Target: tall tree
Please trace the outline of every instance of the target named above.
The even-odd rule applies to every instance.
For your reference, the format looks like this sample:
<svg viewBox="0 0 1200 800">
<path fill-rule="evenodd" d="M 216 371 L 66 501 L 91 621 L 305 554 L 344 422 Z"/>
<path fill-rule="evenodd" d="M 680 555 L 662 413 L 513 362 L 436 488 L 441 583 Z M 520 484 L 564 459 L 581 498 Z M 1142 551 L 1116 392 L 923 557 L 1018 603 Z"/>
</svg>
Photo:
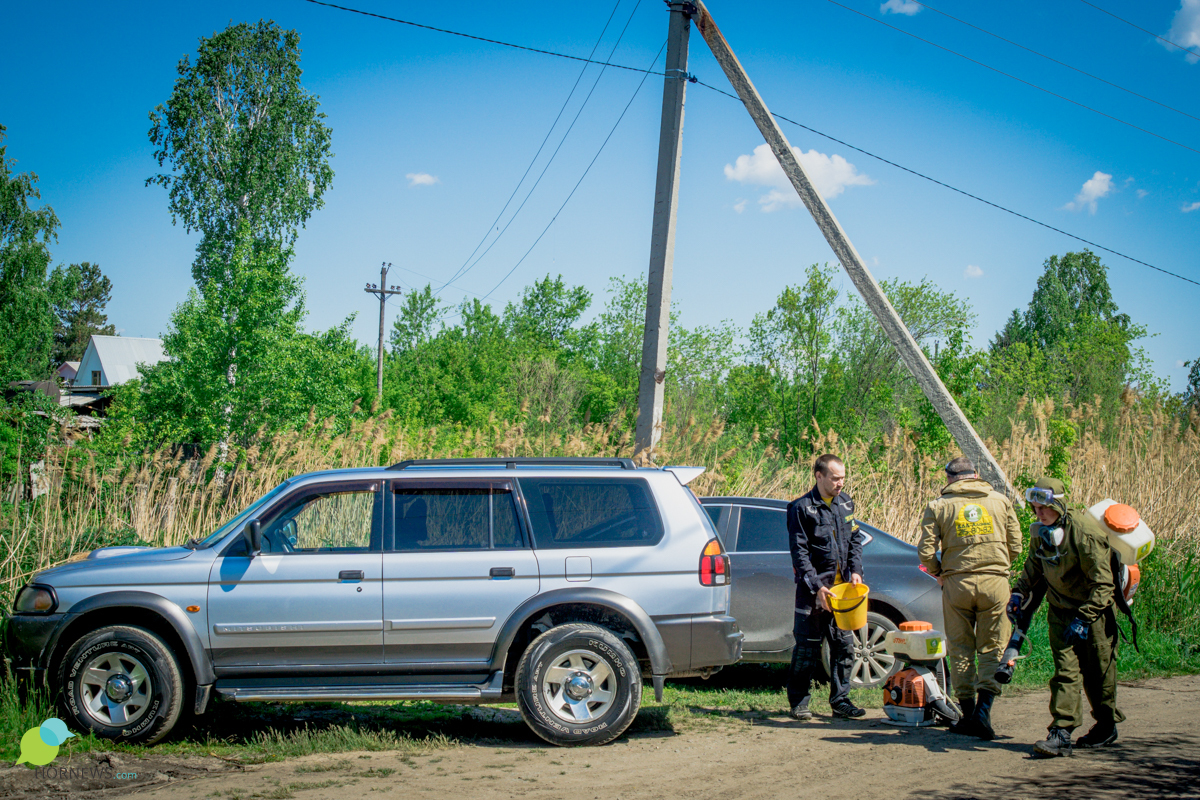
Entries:
<svg viewBox="0 0 1200 800">
<path fill-rule="evenodd" d="M 115 326 L 108 324 L 104 310 L 111 297 L 111 280 L 102 274 L 99 265 L 84 262 L 66 266 L 55 266 L 49 277 L 49 290 L 55 318 L 53 360 L 55 364 L 80 360 L 92 335 L 115 335 Z"/>
<path fill-rule="evenodd" d="M 30 206 L 30 201 L 40 199 L 36 173 L 13 174 L 14 159 L 8 159 L 4 125 L 0 125 L 0 332 L 0 380 L 6 385 L 10 380 L 39 379 L 49 375 L 53 326 L 46 272 L 50 261 L 49 244 L 55 240 L 59 222 L 53 210 L 46 205 L 36 209 Z"/>
<path fill-rule="evenodd" d="M 1131 346 L 1133 342 L 1145 335 L 1145 328 L 1132 323 L 1127 314 L 1120 313 L 1107 279 L 1107 269 L 1093 252 L 1086 250 L 1048 258 L 1027 308 L 1023 314 L 1015 310 L 991 345 L 993 363 L 1009 360 L 1007 351 L 1019 345 L 1043 353 L 1049 394 L 1065 393 L 1088 402 L 1098 396 L 1107 404 L 1116 403 L 1126 383 L 1154 382 L 1146 377 L 1142 353 Z"/>
<path fill-rule="evenodd" d="M 186 229 L 203 233 L 202 249 L 231 252 L 235 233 L 245 224 L 256 242 L 270 242 L 278 246 L 291 246 L 308 217 L 323 205 L 323 195 L 332 182 L 330 129 L 324 123 L 318 100 L 301 86 L 299 33 L 262 20 L 255 24 L 239 23 L 212 37 L 201 39 L 194 65 L 186 55 L 177 65 L 179 76 L 169 101 L 152 111 L 149 135 L 160 167 L 168 163 L 172 171 L 147 178 L 147 183 L 166 187 L 173 221 L 182 221 Z M 219 268 L 221 259 L 198 258 L 195 269 Z M 219 280 L 224 276 L 197 274 L 198 285 L 206 278 Z"/>
</svg>

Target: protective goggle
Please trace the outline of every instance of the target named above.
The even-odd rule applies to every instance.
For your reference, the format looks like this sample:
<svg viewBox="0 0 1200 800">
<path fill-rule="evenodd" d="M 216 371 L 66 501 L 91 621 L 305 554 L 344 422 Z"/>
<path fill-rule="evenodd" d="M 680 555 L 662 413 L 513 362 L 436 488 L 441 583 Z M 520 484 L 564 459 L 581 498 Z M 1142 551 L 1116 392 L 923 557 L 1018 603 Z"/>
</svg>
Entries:
<svg viewBox="0 0 1200 800">
<path fill-rule="evenodd" d="M 1027 488 L 1025 492 L 1025 500 L 1028 502 L 1046 506 L 1053 505 L 1056 499 L 1061 499 L 1061 495 L 1056 496 L 1052 489 L 1036 486 Z"/>
</svg>

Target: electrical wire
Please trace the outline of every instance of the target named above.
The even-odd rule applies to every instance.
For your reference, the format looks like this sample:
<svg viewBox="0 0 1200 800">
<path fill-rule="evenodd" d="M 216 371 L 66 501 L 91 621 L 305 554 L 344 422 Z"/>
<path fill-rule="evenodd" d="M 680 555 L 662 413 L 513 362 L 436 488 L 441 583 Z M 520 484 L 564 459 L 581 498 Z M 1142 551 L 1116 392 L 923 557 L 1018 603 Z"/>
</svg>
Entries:
<svg viewBox="0 0 1200 800">
<path fill-rule="evenodd" d="M 1200 56 L 1200 52 L 1196 51 L 1172 41 L 1139 26 L 1134 23 L 1119 16 L 1086 0 L 1080 0 L 1080 1 L 1096 10 L 1108 15 L 1118 20 L 1169 45 L 1179 49 L 1193 56 Z"/>
<path fill-rule="evenodd" d="M 602 67 L 587 95 L 550 158 L 518 207 L 499 234 L 476 260 L 458 274 L 455 279 L 463 276 L 476 266 L 487 254 L 513 223 L 534 192 L 556 157 L 579 119 L 595 91 L 606 67 Z M 642 1 L 638 0 L 610 53 L 610 58 L 614 55 Z"/>
<path fill-rule="evenodd" d="M 591 59 L 523 45 L 516 44 L 432 26 L 331 3 L 320 0 L 303 0 L 313 4 L 395 23 L 497 45 L 591 64 L 596 64 L 636 72 L 646 72 L 642 69 L 614 63 L 595 61 Z M 653 73 L 661 76 L 665 73 Z"/>
<path fill-rule="evenodd" d="M 935 8 L 919 0 L 910 0 L 915 4 L 940 15 L 1044 59 L 1134 96 L 1198 121 L 1200 118 L 1174 107 L 1121 86 L 1098 76 L 1042 53 Z"/>
<path fill-rule="evenodd" d="M 793 125 L 867 156 L 880 162 L 888 165 L 959 194 L 1004 212 L 1075 240 L 1100 250 L 1104 251 L 1159 272 L 1179 279 L 1192 284 L 1200 286 L 1200 282 L 1159 267 L 1144 261 L 1083 238 L 1033 218 L 1026 215 L 963 190 L 912 169 L 853 145 L 843 140 L 822 132 L 779 114 L 772 112 L 773 116 L 782 121 Z M 605 62 L 600 62 L 546 50 L 518 45 L 471 35 L 397 19 L 321 1 L 322 0 L 304 0 L 307 2 L 336 9 L 393 22 L 409 25 L 420 28 L 454 35 L 485 42 L 492 43 L 514 48 L 558 57 L 562 58 L 590 63 L 596 63 L 605 66 L 612 66 L 631 71 L 643 73 L 643 77 L 638 87 L 639 92 L 646 76 L 653 75 L 665 76 L 665 72 L 657 72 L 652 69 L 645 69 Z M 701 81 L 689 78 L 690 81 L 713 91 L 717 93 L 741 102 L 740 98 L 733 94 Z M 530 249 L 505 277 L 500 283 L 504 282 L 528 255 L 533 248 L 532 245 Z M 534 247 L 557 218 L 557 212 L 555 217 L 534 243 Z M 501 284 L 497 284 L 488 294 L 481 296 L 485 299 L 491 295 Z M 1086 1 L 1088 0 L 1080 0 L 1102 12 L 1104 10 Z M 454 286 L 462 291 L 478 296 L 476 293 Z M 867 16 L 845 6 L 840 6 L 863 16 Z M 901 29 L 895 28 L 906 35 L 914 36 Z M 657 62 L 658 56 L 657 55 L 651 66 Z M 565 207 L 566 203 L 561 206 L 559 212 Z M 933 45 L 942 49 L 946 49 L 939 45 Z M 1115 17 L 1123 22 L 1128 21 Z M 661 56 L 662 48 L 660 48 L 659 54 Z M 1173 45 L 1175 43 L 1164 40 Z M 607 137 L 604 144 L 607 144 L 608 139 Z M 578 188 L 579 183 L 577 183 L 575 188 Z M 1128 23 L 1134 27 L 1138 26 Z M 638 92 L 635 91 L 634 98 Z M 1113 16 L 1110 12 L 1104 11 Z M 990 70 L 995 68 L 987 67 Z M 601 145 L 602 152 L 604 145 Z M 869 20 L 874 18 L 867 17 Z M 931 41 L 926 43 L 933 44 Z M 611 137 L 612 131 L 608 136 Z M 590 171 L 591 163 L 588 168 Z M 623 110 L 622 118 L 625 112 Z M 596 162 L 594 158 L 592 163 Z M 574 188 L 571 193 L 574 194 Z M 888 23 L 880 23 L 886 25 Z M 665 42 L 663 46 L 665 49 Z M 586 170 L 584 174 L 586 177 Z"/>
<path fill-rule="evenodd" d="M 633 94 L 593 158 L 558 210 L 524 255 L 483 298 L 487 300 L 513 273 L 525 260 L 552 226 L 584 180 L 592 167 L 601 154 L 643 86 L 648 76 L 653 74 L 648 68 L 643 76 Z M 651 63 L 651 69 L 668 45 L 665 40 Z"/>
<path fill-rule="evenodd" d="M 1083 238 L 963 190 L 860 148 L 772 111 L 772 116 L 780 120 L 791 124 L 893 167 L 1014 216 L 1096 248 L 1173 277 L 1200 286 L 1200 282 L 1178 274 Z M 698 80 L 697 84 L 725 96 L 741 102 L 741 97 Z"/>
<path fill-rule="evenodd" d="M 452 282 L 460 277 L 469 269 L 468 265 L 485 242 L 494 230 L 498 230 L 497 226 L 500 220 L 517 194 L 536 162 L 566 109 L 590 64 L 584 64 L 571 89 L 561 107 L 553 122 L 526 169 L 496 218 L 488 227 L 484 235 L 463 263 L 450 278 L 441 285 L 435 294 L 437 296 Z M 589 54 L 589 60 L 594 56 L 609 27 L 622 0 L 617 0 L 603 28 L 601 33 Z M 503 234 L 502 230 L 492 243 L 493 246 Z M 554 156 L 552 155 L 547 165 L 553 162 Z M 519 207 L 518 210 L 514 215 L 514 219 L 520 211 Z M 479 257 L 481 258 L 488 252 L 486 251 Z M 588 100 L 585 100 L 583 105 L 586 106 Z M 506 224 L 505 231 L 509 227 Z M 488 250 L 492 249 L 490 244 Z M 554 154 L 557 155 L 557 148 Z M 542 174 L 545 175 L 545 168 Z M 536 188 L 536 182 L 533 188 Z M 564 142 L 566 135 L 564 134 Z M 569 135 L 570 129 L 567 132 Z"/>
<path fill-rule="evenodd" d="M 1089 106 L 1006 72 L 958 52 L 883 21 L 834 0 L 826 0 L 830 3 L 862 17 L 925 43 L 1042 92 L 1149 135 L 1200 155 L 1200 150 L 1140 127 L 1132 123 Z"/>
</svg>

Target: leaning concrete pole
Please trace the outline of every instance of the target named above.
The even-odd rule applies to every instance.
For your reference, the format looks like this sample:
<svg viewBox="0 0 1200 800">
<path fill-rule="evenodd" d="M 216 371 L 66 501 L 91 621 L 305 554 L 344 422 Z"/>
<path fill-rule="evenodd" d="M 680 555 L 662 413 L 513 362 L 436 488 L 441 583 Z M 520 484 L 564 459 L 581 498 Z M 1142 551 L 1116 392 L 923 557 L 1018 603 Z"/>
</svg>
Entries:
<svg viewBox="0 0 1200 800">
<path fill-rule="evenodd" d="M 696 0 L 693 17 L 700 32 L 794 187 L 844 268 L 910 371 L 962 450 L 976 465 L 980 475 L 999 491 L 1016 496 L 1005 474 L 952 397 L 870 272 L 822 197 L 818 194 L 781 130 L 702 2 Z"/>
<path fill-rule="evenodd" d="M 660 438 L 664 393 L 678 196 L 690 23 L 685 3 L 671 2 L 665 78 L 660 133 L 660 138 L 647 292 L 647 302 L 640 373 L 635 451 L 651 453 Z"/>
</svg>

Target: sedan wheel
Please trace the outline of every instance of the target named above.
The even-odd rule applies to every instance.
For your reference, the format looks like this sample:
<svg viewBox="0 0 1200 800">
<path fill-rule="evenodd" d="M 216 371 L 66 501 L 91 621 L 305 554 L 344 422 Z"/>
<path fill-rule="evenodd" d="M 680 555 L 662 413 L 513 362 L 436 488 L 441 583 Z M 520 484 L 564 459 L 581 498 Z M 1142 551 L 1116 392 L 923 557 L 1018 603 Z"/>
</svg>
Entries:
<svg viewBox="0 0 1200 800">
<path fill-rule="evenodd" d="M 884 649 L 888 634 L 899 629 L 887 616 L 872 611 L 867 613 L 867 625 L 853 633 L 854 641 L 853 662 L 850 669 L 850 683 L 852 688 L 873 688 L 881 686 L 899 667 L 898 660 Z M 822 656 L 827 674 L 829 673 L 830 655 L 828 643 L 822 641 Z"/>
</svg>

